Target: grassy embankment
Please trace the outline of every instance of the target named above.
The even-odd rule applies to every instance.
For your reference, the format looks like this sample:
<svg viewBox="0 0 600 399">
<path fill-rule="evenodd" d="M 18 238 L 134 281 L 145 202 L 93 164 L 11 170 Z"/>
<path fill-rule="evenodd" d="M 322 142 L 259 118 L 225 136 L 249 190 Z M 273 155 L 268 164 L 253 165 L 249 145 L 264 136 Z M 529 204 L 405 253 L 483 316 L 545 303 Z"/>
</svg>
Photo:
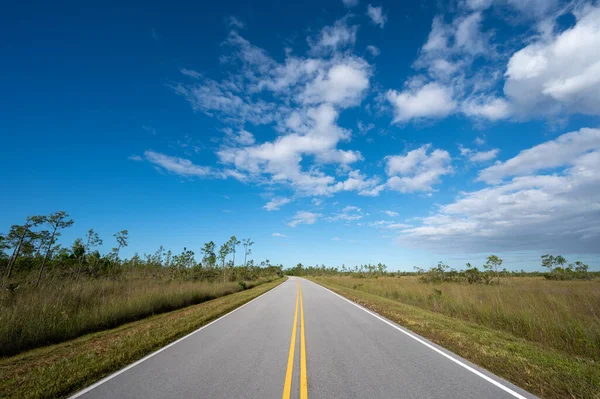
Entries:
<svg viewBox="0 0 600 399">
<path fill-rule="evenodd" d="M 155 280 L 136 275 L 120 280 L 90 280 L 77 282 L 70 280 L 63 280 L 37 288 L 26 286 L 13 292 L 6 290 L 0 291 L 0 356 L 10 356 L 29 349 L 66 341 L 88 333 L 116 327 L 125 323 L 228 295 L 260 284 L 270 280 L 265 278 L 242 283 L 172 280 Z"/>
<path fill-rule="evenodd" d="M 43 309 L 60 304 L 72 312 L 63 317 L 72 317 L 79 330 L 73 330 L 68 327 L 69 323 L 61 321 L 61 312 L 55 313 L 48 311 L 61 326 L 53 331 L 78 334 L 90 325 L 98 327 L 125 321 L 128 314 L 136 319 L 155 312 L 148 309 L 164 311 L 203 300 L 203 303 L 129 323 L 116 328 L 82 336 L 70 341 L 25 352 L 15 356 L 0 358 L 0 398 L 60 398 L 68 395 L 183 336 L 279 285 L 286 278 L 282 278 L 269 282 L 265 282 L 253 288 L 234 293 L 243 288 L 236 283 L 175 283 L 167 290 L 163 287 L 120 290 L 115 287 L 107 288 L 113 294 L 101 296 L 91 296 L 88 303 L 82 300 L 77 311 L 73 311 L 76 307 L 64 305 L 63 301 L 71 295 L 81 299 L 69 289 L 70 294 L 57 295 L 55 301 L 48 299 L 46 305 L 31 305 L 33 309 Z M 14 320 L 27 319 L 27 315 L 13 315 Z M 123 298 L 128 298 L 127 305 L 118 305 Z M 36 314 L 32 309 L 29 317 Z M 196 295 L 189 295 L 193 292 L 200 292 Z M 93 309 L 86 309 L 91 303 Z M 6 339 L 3 330 L 2 339 Z M 45 316 L 37 319 L 46 320 Z M 256 285 L 258 281 L 250 283 Z"/>
<path fill-rule="evenodd" d="M 541 278 L 513 278 L 498 286 L 447 283 L 434 285 L 421 283 L 414 277 L 393 278 L 313 277 L 312 280 L 398 323 L 529 391 L 544 398 L 600 398 L 600 281 L 548 281 Z"/>
</svg>

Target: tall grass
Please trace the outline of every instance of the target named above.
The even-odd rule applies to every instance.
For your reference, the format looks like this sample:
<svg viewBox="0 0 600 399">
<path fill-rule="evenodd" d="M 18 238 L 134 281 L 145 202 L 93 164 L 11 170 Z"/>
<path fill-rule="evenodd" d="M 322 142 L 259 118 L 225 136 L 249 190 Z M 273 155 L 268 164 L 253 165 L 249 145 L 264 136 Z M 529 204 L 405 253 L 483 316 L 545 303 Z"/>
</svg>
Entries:
<svg viewBox="0 0 600 399">
<path fill-rule="evenodd" d="M 575 355 L 582 356 L 596 360 L 600 359 L 600 281 L 549 281 L 542 278 L 518 278 L 506 279 L 501 285 L 466 285 L 454 283 L 432 284 L 421 283 L 414 277 L 398 277 L 362 278 L 334 276 L 316 278 L 315 281 L 324 280 L 329 283 L 385 297 L 422 308 L 496 329 L 506 331 L 516 336 Z"/>
<path fill-rule="evenodd" d="M 64 280 L 41 286 L 39 290 L 27 285 L 12 292 L 5 290 L 0 294 L 0 356 L 6 356 L 15 354 L 27 349 L 68 340 L 87 333 L 115 327 L 124 323 L 206 301 L 246 289 L 270 280 L 264 279 L 247 282 L 218 282 L 170 280 L 163 281 L 146 278 L 132 278 L 119 281 L 109 280 L 98 280 L 77 282 Z"/>
</svg>

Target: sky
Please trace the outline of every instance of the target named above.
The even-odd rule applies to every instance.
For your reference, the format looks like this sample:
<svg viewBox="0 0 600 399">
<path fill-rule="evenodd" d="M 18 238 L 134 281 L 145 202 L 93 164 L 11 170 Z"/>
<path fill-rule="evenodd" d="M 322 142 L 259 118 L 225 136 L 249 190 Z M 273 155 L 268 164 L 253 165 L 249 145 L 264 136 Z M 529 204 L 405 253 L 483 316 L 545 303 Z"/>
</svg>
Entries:
<svg viewBox="0 0 600 399">
<path fill-rule="evenodd" d="M 600 270 L 600 5 L 595 1 L 519 0 L 475 0 L 410 2 L 350 0 L 312 1 L 244 1 L 198 2 L 16 2 L 5 7 L 0 17 L 2 57 L 0 64 L 0 180 L 0 233 L 29 216 L 66 210 L 76 222 L 60 238 L 65 246 L 93 227 L 104 240 L 104 251 L 115 246 L 113 233 L 127 228 L 130 239 L 123 256 L 155 252 L 160 245 L 179 253 L 185 246 L 199 254 L 203 243 L 212 240 L 221 245 L 232 235 L 254 240 L 253 258 L 293 267 L 297 263 L 336 266 L 383 262 L 392 270 L 410 270 L 444 261 L 454 268 L 483 264 L 488 254 L 499 254 L 508 269 L 540 270 L 539 256 L 548 252 L 588 263 L 593 270 Z"/>
</svg>

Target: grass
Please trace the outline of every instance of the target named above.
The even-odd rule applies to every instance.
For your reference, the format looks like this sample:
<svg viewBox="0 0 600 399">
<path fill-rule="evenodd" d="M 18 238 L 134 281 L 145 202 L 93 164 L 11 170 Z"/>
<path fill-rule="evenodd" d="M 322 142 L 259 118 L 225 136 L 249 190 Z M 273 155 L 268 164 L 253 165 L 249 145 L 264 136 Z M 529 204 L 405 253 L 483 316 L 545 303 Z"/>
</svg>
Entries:
<svg viewBox="0 0 600 399">
<path fill-rule="evenodd" d="M 92 280 L 76 282 L 67 280 L 44 285 L 37 289 L 31 286 L 25 286 L 14 291 L 2 290 L 0 294 L 0 356 L 10 356 L 25 350 L 66 341 L 88 333 L 116 327 L 125 323 L 228 295 L 257 285 L 270 280 L 264 279 L 247 282 L 219 282 L 168 280 L 157 280 L 134 275 L 122 280 Z"/>
<path fill-rule="evenodd" d="M 527 390 L 543 398 L 600 398 L 600 327 L 600 281 L 581 282 L 577 281 L 559 282 L 533 278 L 519 278 L 499 286 L 477 286 L 454 284 L 429 285 L 420 283 L 414 277 L 388 278 L 358 278 L 333 276 L 311 278 L 316 282 L 398 323 Z"/>
<path fill-rule="evenodd" d="M 60 398 L 65 397 L 200 327 L 268 291 L 286 280 L 282 278 L 256 287 L 178 310 L 166 313 L 123 325 L 114 329 L 86 335 L 71 341 L 33 350 L 11 357 L 0 359 L 0 398 Z"/>
</svg>

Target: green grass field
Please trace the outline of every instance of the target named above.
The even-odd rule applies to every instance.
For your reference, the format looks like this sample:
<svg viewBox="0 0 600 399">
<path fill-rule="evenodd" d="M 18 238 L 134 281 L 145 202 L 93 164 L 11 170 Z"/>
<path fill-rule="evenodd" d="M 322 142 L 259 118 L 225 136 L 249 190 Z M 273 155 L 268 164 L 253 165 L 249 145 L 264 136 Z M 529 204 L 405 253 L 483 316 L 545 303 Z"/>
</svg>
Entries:
<svg viewBox="0 0 600 399">
<path fill-rule="evenodd" d="M 0 296 L 0 356 L 13 355 L 25 350 L 70 340 L 84 334 L 116 327 L 125 323 L 228 295 L 261 284 L 271 280 L 264 278 L 248 282 L 216 282 L 154 279 L 133 274 L 127 278 L 119 280 L 92 280 L 82 281 L 62 280 L 36 288 L 27 285 L 14 291 L 2 290 Z"/>
<path fill-rule="evenodd" d="M 210 322 L 266 292 L 283 282 L 286 278 L 281 278 L 249 289 L 192 306 L 125 324 L 117 328 L 85 335 L 70 341 L 28 351 L 15 356 L 0 359 L 0 398 L 26 399 L 30 398 L 45 399 L 65 397 L 86 386 Z"/>
</svg>

